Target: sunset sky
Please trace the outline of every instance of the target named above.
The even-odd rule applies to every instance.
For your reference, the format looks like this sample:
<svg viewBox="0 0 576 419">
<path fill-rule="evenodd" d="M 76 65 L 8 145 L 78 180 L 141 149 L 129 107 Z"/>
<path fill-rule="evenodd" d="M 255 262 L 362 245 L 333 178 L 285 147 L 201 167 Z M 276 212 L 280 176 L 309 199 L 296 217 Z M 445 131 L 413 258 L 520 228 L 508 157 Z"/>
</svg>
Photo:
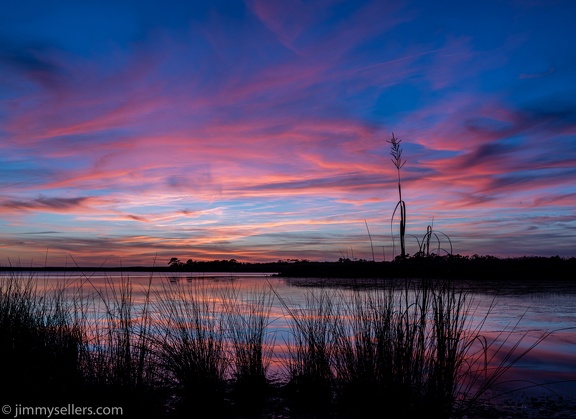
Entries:
<svg viewBox="0 0 576 419">
<path fill-rule="evenodd" d="M 401 172 L 407 211 L 407 253 L 414 253 L 428 223 L 451 238 L 455 253 L 506 256 L 538 255 L 576 256 L 576 1 L 568 0 L 463 1 L 229 0 L 212 1 L 4 0 L 0 17 L 0 265 L 152 265 L 165 265 L 169 259 L 264 261 L 292 258 L 336 260 L 341 257 L 373 259 L 366 224 L 371 232 L 376 260 L 393 258 L 391 218 L 397 200 L 396 173 L 389 157 L 391 132 L 401 139 L 406 163 Z M 450 250 L 446 239 L 440 247 Z"/>
</svg>

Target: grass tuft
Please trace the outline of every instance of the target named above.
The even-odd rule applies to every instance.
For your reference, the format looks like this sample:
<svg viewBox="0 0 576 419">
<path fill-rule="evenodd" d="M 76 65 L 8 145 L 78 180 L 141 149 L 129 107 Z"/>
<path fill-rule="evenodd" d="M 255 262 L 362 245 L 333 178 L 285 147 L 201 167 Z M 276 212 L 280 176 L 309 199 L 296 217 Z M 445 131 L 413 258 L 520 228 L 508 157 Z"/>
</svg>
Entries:
<svg viewBox="0 0 576 419">
<path fill-rule="evenodd" d="M 200 413 L 204 408 L 221 414 L 225 409 L 224 393 L 229 360 L 227 356 L 225 342 L 225 330 L 222 317 L 217 315 L 219 309 L 216 297 L 202 281 L 184 284 L 178 283 L 164 283 L 154 302 L 155 321 L 152 345 L 160 366 L 165 375 L 165 382 L 171 383 L 177 396 L 175 408 L 184 414 Z"/>
</svg>

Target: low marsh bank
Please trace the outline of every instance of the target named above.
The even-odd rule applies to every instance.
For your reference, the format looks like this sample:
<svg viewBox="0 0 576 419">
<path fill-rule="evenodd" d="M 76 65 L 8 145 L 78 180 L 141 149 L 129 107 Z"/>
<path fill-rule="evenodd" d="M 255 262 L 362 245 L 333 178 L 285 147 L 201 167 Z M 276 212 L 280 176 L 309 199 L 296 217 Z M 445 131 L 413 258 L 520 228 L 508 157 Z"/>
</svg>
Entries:
<svg viewBox="0 0 576 419">
<path fill-rule="evenodd" d="M 343 259 L 339 262 L 319 262 L 303 261 L 287 264 L 280 269 L 280 276 L 300 278 L 306 277 L 313 278 L 358 278 L 362 279 L 371 278 L 377 279 L 382 278 L 424 278 L 447 279 L 465 279 L 481 281 L 498 279 L 503 283 L 513 280 L 536 280 L 541 281 L 553 276 L 555 280 L 563 280 L 574 282 L 573 273 L 576 269 L 576 258 L 542 257 L 501 258 L 487 256 L 475 256 L 447 255 L 443 256 L 434 255 L 427 257 L 408 257 L 394 261 L 384 262 L 377 262 Z"/>
<path fill-rule="evenodd" d="M 391 261 L 371 261 L 342 258 L 337 262 L 316 262 L 303 259 L 297 260 L 279 260 L 275 262 L 258 263 L 240 262 L 235 260 L 191 261 L 168 266 L 100 267 L 81 268 L 77 267 L 42 267 L 0 266 L 0 274 L 7 275 L 11 273 L 33 271 L 43 275 L 52 272 L 108 272 L 112 275 L 119 272 L 128 273 L 148 273 L 152 272 L 177 275 L 188 272 L 192 275 L 196 273 L 203 273 L 208 277 L 219 274 L 272 273 L 284 277 L 341 278 L 345 279 L 356 278 L 418 278 L 491 280 L 496 279 L 503 281 L 534 279 L 539 281 L 553 274 L 554 278 L 573 281 L 573 273 L 576 269 L 576 258 L 546 257 L 532 257 L 500 258 L 489 256 L 464 256 L 456 254 L 440 255 L 431 254 L 427 256 L 407 256 L 403 259 Z"/>
<path fill-rule="evenodd" d="M 232 279 L 209 282 L 201 280 L 173 282 L 158 276 L 134 285 L 128 276 L 97 278 L 86 275 L 58 283 L 15 273 L 0 275 L 0 358 L 3 363 L 3 402 L 123 406 L 125 416 L 185 417 L 191 415 L 217 417 L 359 417 L 375 410 L 399 417 L 457 417 L 469 414 L 502 379 L 504 373 L 522 359 L 548 335 L 544 332 L 532 340 L 504 331 L 498 337 L 483 332 L 483 322 L 469 293 L 448 281 L 382 281 L 381 288 L 368 290 L 320 289 L 306 290 L 303 299 L 295 303 L 272 287 L 260 286 L 242 292 Z"/>
</svg>

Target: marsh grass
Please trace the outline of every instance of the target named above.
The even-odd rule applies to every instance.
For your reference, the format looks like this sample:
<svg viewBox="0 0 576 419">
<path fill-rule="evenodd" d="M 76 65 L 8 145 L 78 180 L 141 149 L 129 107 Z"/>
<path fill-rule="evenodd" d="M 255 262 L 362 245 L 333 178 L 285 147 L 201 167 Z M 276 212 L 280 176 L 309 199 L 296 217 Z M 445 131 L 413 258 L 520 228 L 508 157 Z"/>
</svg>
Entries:
<svg viewBox="0 0 576 419">
<path fill-rule="evenodd" d="M 269 335 L 272 300 L 278 298 L 290 325 L 282 401 L 301 417 L 356 417 L 380 412 L 397 417 L 455 417 L 466 414 L 503 381 L 507 372 L 550 334 L 546 332 L 529 342 L 526 334 L 515 334 L 518 324 L 489 338 L 482 330 L 489 313 L 473 326 L 469 319 L 476 314 L 470 295 L 446 281 L 391 281 L 374 290 L 307 291 L 304 306 L 294 306 L 271 289 L 256 289 L 244 295 L 235 288 L 215 289 L 203 281 L 183 283 L 163 281 L 161 287 L 152 292 L 152 279 L 136 297 L 131 281 L 125 276 L 114 282 L 109 278 L 99 287 L 88 277 L 76 288 L 67 283 L 48 288 L 33 276 L 5 275 L 0 277 L 0 365 L 5 392 L 1 396 L 11 403 L 34 402 L 58 403 L 74 401 L 93 404 L 125 406 L 125 416 L 174 416 L 207 415 L 225 417 L 258 415 L 270 394 L 269 368 L 274 337 Z"/>
<path fill-rule="evenodd" d="M 352 416 L 360 409 L 367 414 L 377 408 L 376 400 L 386 405 L 386 409 L 398 417 L 448 417 L 452 411 L 453 373 L 456 368 L 455 362 L 458 354 L 458 332 L 463 328 L 463 318 L 446 318 L 451 315 L 450 310 L 463 303 L 462 295 L 435 288 L 428 283 L 414 284 L 407 281 L 399 294 L 388 289 L 369 294 L 354 293 L 348 300 L 343 315 L 339 316 L 336 340 L 335 362 L 339 386 L 337 390 L 339 407 L 344 416 Z"/>
<path fill-rule="evenodd" d="M 170 382 L 177 396 L 174 407 L 183 414 L 201 413 L 206 409 L 214 414 L 223 414 L 226 409 L 224 392 L 229 362 L 225 345 L 226 331 L 222 316 L 218 315 L 220 308 L 216 297 L 203 281 L 189 284 L 164 284 L 161 290 L 156 295 L 154 306 L 155 317 L 153 339 L 151 344 L 156 354 L 159 365 L 165 374 L 165 381 Z"/>
<path fill-rule="evenodd" d="M 487 313 L 474 329 L 467 329 L 462 332 L 464 336 L 462 346 L 462 367 L 455 378 L 454 411 L 464 414 L 474 410 L 483 402 L 494 397 L 487 394 L 494 393 L 500 396 L 503 392 L 496 390 L 502 385 L 506 385 L 509 381 L 503 379 L 508 371 L 521 361 L 528 354 L 555 331 L 542 332 L 530 339 L 528 332 L 521 332 L 517 330 L 522 318 L 518 319 L 516 323 L 496 333 L 490 338 L 481 332 L 492 308 L 491 306 Z M 539 387 L 547 390 L 547 384 L 536 384 L 531 382 L 525 383 L 525 388 Z M 509 390 L 505 393 L 514 392 L 516 390 Z"/>
<path fill-rule="evenodd" d="M 335 417 L 370 417 L 375 412 L 386 412 L 394 417 L 447 418 L 460 416 L 471 410 L 489 390 L 494 389 L 508 370 L 548 336 L 544 333 L 528 347 L 520 350 L 523 336 L 509 345 L 514 329 L 501 333 L 489 340 L 481 332 L 487 317 L 471 328 L 469 315 L 474 312 L 473 302 L 468 294 L 446 281 L 406 281 L 400 285 L 390 281 L 389 285 L 369 293 L 358 291 L 329 294 L 324 291 L 308 294 L 304 308 L 297 310 L 284 305 L 292 321 L 293 348 L 289 365 L 292 394 L 305 401 L 307 410 L 322 405 L 322 411 L 331 411 Z M 495 364 L 496 357 L 501 357 L 500 362 Z"/>
<path fill-rule="evenodd" d="M 82 331 L 74 318 L 61 289 L 53 289 L 51 293 L 42 293 L 38 291 L 38 280 L 33 276 L 26 277 L 18 274 L 11 274 L 0 277 L 0 368 L 3 377 L 9 377 L 9 381 L 4 385 L 3 397 L 16 399 L 23 402 L 29 400 L 34 395 L 38 395 L 41 401 L 54 403 L 62 400 L 78 382 L 79 356 L 79 349 L 82 339 Z"/>
<path fill-rule="evenodd" d="M 337 314 L 334 304 L 334 300 L 326 291 L 317 294 L 308 292 L 305 297 L 306 302 L 304 307 L 298 308 L 292 308 L 281 296 L 275 294 L 291 319 L 291 326 L 292 340 L 288 342 L 289 354 L 286 367 L 288 374 L 288 394 L 297 409 L 317 414 L 321 412 L 326 413 L 331 412 L 333 397 L 334 373 L 332 366 L 334 348 L 334 319 Z"/>
<path fill-rule="evenodd" d="M 268 379 L 267 375 L 271 360 L 274 336 L 270 336 L 268 329 L 273 301 L 273 292 L 268 288 L 255 288 L 242 296 L 236 287 L 231 287 L 222 291 L 223 310 L 227 333 L 227 338 L 230 348 L 230 358 L 234 361 L 230 364 L 234 385 L 234 401 L 242 410 L 255 411 L 260 409 L 268 392 Z"/>
<path fill-rule="evenodd" d="M 75 312 L 81 316 L 84 334 L 83 338 L 81 370 L 84 390 L 80 400 L 92 403 L 115 402 L 124 407 L 130 416 L 138 416 L 139 414 L 156 410 L 161 402 L 158 390 L 161 377 L 155 353 L 151 345 L 152 321 L 150 314 L 150 292 L 152 277 L 149 278 L 148 285 L 143 291 L 143 301 L 136 301 L 133 284 L 127 276 L 121 275 L 117 282 L 106 276 L 103 286 L 95 285 L 89 276 L 84 276 L 84 282 L 90 285 L 93 292 L 86 295 L 83 288 L 73 299 L 76 305 Z"/>
</svg>

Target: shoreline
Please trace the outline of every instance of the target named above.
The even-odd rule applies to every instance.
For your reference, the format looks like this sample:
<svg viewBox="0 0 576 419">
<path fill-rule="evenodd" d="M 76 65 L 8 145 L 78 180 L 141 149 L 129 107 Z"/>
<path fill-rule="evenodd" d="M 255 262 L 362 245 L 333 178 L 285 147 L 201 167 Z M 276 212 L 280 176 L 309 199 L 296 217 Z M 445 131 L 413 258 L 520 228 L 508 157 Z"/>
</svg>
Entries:
<svg viewBox="0 0 576 419">
<path fill-rule="evenodd" d="M 446 256 L 413 257 L 402 260 L 373 262 L 375 261 L 341 259 L 337 262 L 317 262 L 305 260 L 268 262 L 263 263 L 240 262 L 233 260 L 198 261 L 174 266 L 141 266 L 115 267 L 47 266 L 43 267 L 23 266 L 0 266 L 0 272 L 48 272 L 52 271 L 69 272 L 140 272 L 185 273 L 221 272 L 232 273 L 271 273 L 281 277 L 334 278 L 400 279 L 407 278 L 466 279 L 483 281 L 488 280 L 542 280 L 552 276 L 557 280 L 566 280 L 573 282 L 573 274 L 576 270 L 576 258 L 544 257 L 500 258 L 489 256 L 474 256 L 448 255 Z"/>
</svg>

